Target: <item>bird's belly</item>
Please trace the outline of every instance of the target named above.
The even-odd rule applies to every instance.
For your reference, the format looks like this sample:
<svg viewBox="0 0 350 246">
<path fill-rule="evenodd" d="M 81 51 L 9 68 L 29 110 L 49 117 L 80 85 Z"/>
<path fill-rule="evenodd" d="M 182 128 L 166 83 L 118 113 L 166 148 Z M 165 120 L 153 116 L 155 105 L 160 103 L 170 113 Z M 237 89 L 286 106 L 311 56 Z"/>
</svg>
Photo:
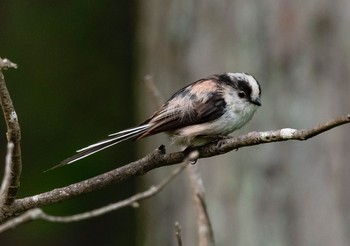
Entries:
<svg viewBox="0 0 350 246">
<path fill-rule="evenodd" d="M 251 112 L 246 112 L 243 110 L 238 113 L 232 112 L 227 112 L 216 120 L 209 122 L 184 127 L 172 132 L 168 133 L 172 139 L 174 143 L 179 145 L 186 146 L 201 146 L 206 144 L 220 137 L 225 136 L 236 130 L 240 128 L 248 122 L 252 117 L 255 110 Z"/>
</svg>

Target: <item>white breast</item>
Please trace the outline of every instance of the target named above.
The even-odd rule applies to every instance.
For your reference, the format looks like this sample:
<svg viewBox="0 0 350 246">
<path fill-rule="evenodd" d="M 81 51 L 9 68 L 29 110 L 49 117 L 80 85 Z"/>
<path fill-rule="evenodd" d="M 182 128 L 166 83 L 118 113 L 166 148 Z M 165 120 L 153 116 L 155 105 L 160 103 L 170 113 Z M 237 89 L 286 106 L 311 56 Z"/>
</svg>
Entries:
<svg viewBox="0 0 350 246">
<path fill-rule="evenodd" d="M 227 110 L 222 116 L 215 120 L 211 122 L 188 126 L 180 129 L 174 132 L 169 133 L 175 143 L 179 145 L 186 146 L 200 146 L 205 144 L 215 139 L 215 136 L 225 136 L 238 129 L 245 125 L 252 117 L 257 107 L 252 104 L 236 104 L 232 102 L 231 104 L 227 105 Z"/>
</svg>

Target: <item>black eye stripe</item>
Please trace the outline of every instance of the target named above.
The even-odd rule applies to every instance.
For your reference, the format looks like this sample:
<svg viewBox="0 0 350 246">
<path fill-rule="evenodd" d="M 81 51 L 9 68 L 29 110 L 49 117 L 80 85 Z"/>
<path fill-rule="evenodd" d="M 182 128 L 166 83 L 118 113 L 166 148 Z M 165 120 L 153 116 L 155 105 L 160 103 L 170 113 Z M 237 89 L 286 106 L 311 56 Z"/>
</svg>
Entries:
<svg viewBox="0 0 350 246">
<path fill-rule="evenodd" d="M 226 74 L 220 74 L 222 75 L 218 75 L 218 81 L 221 82 L 226 83 L 224 84 L 232 85 L 232 81 L 231 77 Z"/>
<path fill-rule="evenodd" d="M 252 92 L 252 89 L 249 84 L 245 81 L 238 80 L 237 83 L 237 88 L 241 91 L 245 92 L 246 95 L 250 97 Z"/>
<path fill-rule="evenodd" d="M 228 85 L 231 86 L 232 86 L 240 91 L 243 91 L 249 98 L 251 97 L 252 89 L 248 82 L 243 80 L 240 80 L 232 81 L 232 78 L 226 74 L 223 74 L 218 76 L 218 81 Z"/>
</svg>

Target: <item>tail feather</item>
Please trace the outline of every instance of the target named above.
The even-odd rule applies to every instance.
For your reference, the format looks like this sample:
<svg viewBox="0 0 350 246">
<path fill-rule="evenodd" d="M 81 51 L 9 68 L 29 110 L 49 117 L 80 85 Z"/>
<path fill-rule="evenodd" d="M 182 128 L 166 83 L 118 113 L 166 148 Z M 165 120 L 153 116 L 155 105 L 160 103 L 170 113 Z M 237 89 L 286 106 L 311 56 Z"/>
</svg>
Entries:
<svg viewBox="0 0 350 246">
<path fill-rule="evenodd" d="M 138 126 L 133 128 L 125 129 L 127 130 L 120 131 L 116 133 L 109 134 L 108 136 L 118 136 L 123 135 L 129 133 L 133 133 L 139 131 L 143 131 L 149 128 L 150 127 L 149 124 L 145 124 L 145 125 Z"/>
<path fill-rule="evenodd" d="M 83 152 L 87 150 L 92 149 L 98 146 L 101 146 L 108 143 L 115 143 L 117 140 L 117 144 L 118 143 L 131 138 L 140 135 L 138 134 L 143 134 L 148 128 L 150 126 L 146 125 L 148 127 L 143 126 L 142 128 L 138 127 L 128 129 L 123 131 L 108 135 L 108 138 L 100 141 L 94 144 L 88 146 L 76 151 L 77 152 Z"/>
<path fill-rule="evenodd" d="M 132 128 L 125 130 L 112 134 L 110 134 L 108 138 L 104 140 L 98 142 L 94 144 L 88 146 L 79 150 L 77 150 L 77 154 L 74 155 L 62 161 L 57 165 L 45 171 L 48 171 L 59 167 L 65 165 L 70 164 L 74 162 L 84 158 L 98 152 L 110 147 L 126 140 L 134 138 L 135 139 L 146 132 L 148 130 L 149 126 L 148 124 L 140 126 L 133 128 Z"/>
</svg>

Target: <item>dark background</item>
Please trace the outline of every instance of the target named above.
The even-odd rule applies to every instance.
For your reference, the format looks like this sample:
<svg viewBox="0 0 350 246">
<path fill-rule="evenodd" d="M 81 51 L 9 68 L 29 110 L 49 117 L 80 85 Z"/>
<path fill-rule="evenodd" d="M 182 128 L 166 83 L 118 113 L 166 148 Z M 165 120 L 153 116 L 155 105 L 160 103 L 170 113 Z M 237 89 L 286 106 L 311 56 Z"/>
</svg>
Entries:
<svg viewBox="0 0 350 246">
<path fill-rule="evenodd" d="M 8 58 L 19 65 L 17 70 L 5 71 L 5 78 L 17 112 L 22 132 L 22 147 L 23 169 L 18 197 L 32 195 L 88 178 L 135 159 L 134 145 L 126 143 L 110 151 L 74 165 L 46 173 L 42 172 L 75 152 L 75 150 L 102 138 L 110 133 L 135 124 L 133 110 L 135 106 L 132 82 L 135 77 L 134 61 L 135 1 L 4 1 L 0 3 L 0 49 L 1 57 Z M 118 241 L 118 245 L 132 245 L 135 241 L 135 215 L 133 209 L 128 208 L 106 215 L 91 221 L 67 224 L 55 224 L 39 221 L 22 226 L 0 236 L 0 245 L 70 245 L 85 244 L 112 245 Z M 119 186 L 112 186 L 95 193 L 90 194 L 59 204 L 46 207 L 45 211 L 55 214 L 71 214 L 84 211 L 119 200 L 135 192 L 134 181 L 129 181 Z M 1 120 L 1 156 L 4 156 L 6 148 L 5 123 Z"/>
</svg>

